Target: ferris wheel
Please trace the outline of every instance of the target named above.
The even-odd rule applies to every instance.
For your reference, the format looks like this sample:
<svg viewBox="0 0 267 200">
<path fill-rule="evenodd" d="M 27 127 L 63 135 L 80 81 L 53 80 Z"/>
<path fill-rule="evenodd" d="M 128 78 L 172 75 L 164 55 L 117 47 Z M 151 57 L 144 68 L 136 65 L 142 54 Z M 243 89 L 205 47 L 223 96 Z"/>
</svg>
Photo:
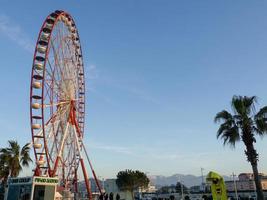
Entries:
<svg viewBox="0 0 267 200">
<path fill-rule="evenodd" d="M 88 194 L 91 194 L 87 171 L 84 162 L 81 152 L 83 148 L 86 151 L 82 142 L 84 134 L 85 98 L 85 84 L 83 60 L 79 36 L 76 26 L 73 19 L 67 12 L 58 10 L 47 16 L 40 30 L 34 54 L 31 79 L 30 96 L 30 100 L 31 106 L 30 113 L 32 140 L 36 164 L 34 176 L 58 177 L 61 186 L 66 189 L 73 189 L 77 191 L 77 173 L 79 165 L 81 165 Z M 95 177 L 91 163 L 88 159 L 91 168 Z"/>
</svg>

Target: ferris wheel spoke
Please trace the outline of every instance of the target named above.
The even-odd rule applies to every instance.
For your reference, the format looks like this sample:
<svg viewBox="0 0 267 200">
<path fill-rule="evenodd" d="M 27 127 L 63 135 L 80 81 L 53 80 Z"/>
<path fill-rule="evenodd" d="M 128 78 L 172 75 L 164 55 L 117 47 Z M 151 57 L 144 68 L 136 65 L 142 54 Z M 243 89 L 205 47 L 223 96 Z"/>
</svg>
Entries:
<svg viewBox="0 0 267 200">
<path fill-rule="evenodd" d="M 48 63 L 49 68 L 50 66 L 50 70 L 46 69 L 46 72 L 48 76 L 49 76 L 52 81 L 53 79 L 53 83 L 55 83 L 60 89 L 60 85 L 58 81 L 54 75 L 54 71 L 52 69 L 51 63 L 48 57 L 48 61 L 47 59 Z M 53 74 L 51 74 L 52 71 Z"/>
<path fill-rule="evenodd" d="M 54 138 L 53 136 L 52 140 L 53 139 L 51 143 L 53 144 L 49 146 L 51 146 L 50 149 L 49 154 L 48 152 L 51 161 L 54 163 L 54 160 L 52 156 L 54 151 L 55 154 L 57 151 L 57 139 L 60 126 L 60 122 L 59 122 L 57 127 L 53 133 Z"/>
<path fill-rule="evenodd" d="M 44 129 L 46 130 L 47 127 L 50 126 L 51 122 L 57 115 L 57 113 L 55 113 L 47 122 L 45 125 Z M 43 129 L 40 129 L 40 131 L 36 133 L 35 134 L 35 135 L 40 136 L 43 134 Z M 39 138 L 36 138 L 36 140 L 39 140 Z"/>
<path fill-rule="evenodd" d="M 49 132 L 47 136 L 46 137 L 46 141 L 49 145 L 51 139 L 53 135 L 53 128 L 51 128 L 52 124 L 48 124 L 50 125 L 49 129 L 47 128 Z M 60 121 L 60 120 L 58 120 L 53 123 L 56 124 L 57 130 L 59 125 Z M 43 148 L 42 153 L 44 153 L 45 149 L 46 148 Z"/>
<path fill-rule="evenodd" d="M 64 80 L 65 79 L 64 74 L 62 71 L 60 65 L 61 67 L 61 63 L 59 63 L 58 53 L 56 51 L 55 46 L 53 42 L 53 40 L 51 40 L 51 45 L 54 56 L 54 63 L 56 71 L 57 73 L 59 68 L 60 72 L 59 73 L 61 74 L 58 74 L 60 78 L 62 75 L 62 79 L 60 81 Z"/>
<path fill-rule="evenodd" d="M 66 125 L 66 128 L 63 135 L 61 142 L 60 141 L 60 146 L 58 154 L 54 165 L 54 169 L 53 170 L 55 174 L 57 170 L 57 169 L 60 159 L 62 159 L 62 151 L 64 146 L 68 131 L 70 123 L 69 125 L 69 121 Z"/>
<path fill-rule="evenodd" d="M 78 82 L 76 81 L 78 80 L 72 79 L 72 82 L 75 88 L 75 90 L 77 90 L 76 85 L 77 87 L 77 83 L 73 82 L 75 81 Z M 75 55 L 71 55 L 71 61 L 73 65 L 76 65 L 75 61 L 73 60 L 73 56 Z M 70 45 L 71 44 L 67 43 L 66 44 L 68 48 L 69 52 L 71 52 Z M 73 74 L 74 78 L 75 77 L 77 76 L 77 72 L 76 70 Z"/>
</svg>

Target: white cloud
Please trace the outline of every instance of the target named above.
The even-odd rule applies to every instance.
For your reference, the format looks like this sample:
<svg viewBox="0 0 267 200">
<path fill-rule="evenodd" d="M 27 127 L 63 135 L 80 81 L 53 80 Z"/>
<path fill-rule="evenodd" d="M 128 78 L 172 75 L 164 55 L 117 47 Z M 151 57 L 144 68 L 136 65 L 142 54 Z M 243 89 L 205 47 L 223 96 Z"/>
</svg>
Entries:
<svg viewBox="0 0 267 200">
<path fill-rule="evenodd" d="M 106 150 L 106 151 L 118 153 L 130 155 L 134 155 L 133 151 L 129 148 L 121 146 L 118 146 L 106 144 L 102 144 L 94 142 L 91 141 L 88 145 L 89 146 L 91 147 L 89 148 L 95 149 Z"/>
<path fill-rule="evenodd" d="M 31 53 L 33 53 L 34 49 L 34 45 L 30 38 L 28 37 L 27 36 L 19 25 L 14 22 L 12 22 L 8 16 L 3 14 L 1 14 L 0 17 L 0 32 L 11 40 L 15 42 L 16 44 L 20 46 L 27 51 Z"/>
</svg>

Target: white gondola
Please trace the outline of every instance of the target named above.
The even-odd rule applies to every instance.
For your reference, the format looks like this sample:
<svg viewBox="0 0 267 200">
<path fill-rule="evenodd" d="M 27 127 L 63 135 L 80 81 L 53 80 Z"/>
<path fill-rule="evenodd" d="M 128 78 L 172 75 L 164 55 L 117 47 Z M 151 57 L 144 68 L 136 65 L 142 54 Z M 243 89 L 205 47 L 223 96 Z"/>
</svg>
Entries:
<svg viewBox="0 0 267 200">
<path fill-rule="evenodd" d="M 43 32 L 41 35 L 41 39 L 47 41 L 50 34 L 48 33 Z"/>
<path fill-rule="evenodd" d="M 41 125 L 39 124 L 32 124 L 32 129 L 40 129 L 41 127 Z"/>
<path fill-rule="evenodd" d="M 40 109 L 41 108 L 41 104 L 37 103 L 32 103 L 32 108 L 35 109 Z"/>
<path fill-rule="evenodd" d="M 59 18 L 59 20 L 65 23 L 66 20 L 67 22 L 67 18 L 65 16 L 61 15 Z"/>
<path fill-rule="evenodd" d="M 45 160 L 41 159 L 42 160 L 37 161 L 37 165 L 39 166 L 43 166 L 45 164 Z"/>
<path fill-rule="evenodd" d="M 42 63 L 36 62 L 34 65 L 35 69 L 39 70 L 43 70 L 43 64 Z"/>
<path fill-rule="evenodd" d="M 41 149 L 42 148 L 42 144 L 40 143 L 34 143 L 33 145 L 35 149 Z"/>
<path fill-rule="evenodd" d="M 46 23 L 45 27 L 49 29 L 52 29 L 53 25 L 53 23 Z"/>
<path fill-rule="evenodd" d="M 33 82 L 32 86 L 34 87 L 32 88 L 39 89 L 43 86 L 42 85 L 41 82 L 35 81 L 37 82 Z"/>
<path fill-rule="evenodd" d="M 37 49 L 39 53 L 44 54 L 46 51 L 47 47 L 43 45 L 39 45 Z"/>
</svg>

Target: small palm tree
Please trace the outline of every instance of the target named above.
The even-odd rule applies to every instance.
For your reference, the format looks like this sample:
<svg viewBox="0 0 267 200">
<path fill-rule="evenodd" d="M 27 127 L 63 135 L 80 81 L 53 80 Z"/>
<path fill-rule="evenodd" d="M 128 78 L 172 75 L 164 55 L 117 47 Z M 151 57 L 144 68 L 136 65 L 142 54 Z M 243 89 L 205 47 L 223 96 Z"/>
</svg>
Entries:
<svg viewBox="0 0 267 200">
<path fill-rule="evenodd" d="M 232 106 L 233 114 L 229 113 L 228 111 L 224 110 L 216 114 L 215 119 L 214 118 L 215 123 L 220 123 L 220 126 L 217 132 L 217 138 L 221 137 L 224 141 L 224 145 L 228 143 L 231 147 L 235 147 L 236 142 L 242 140 L 245 145 L 245 153 L 247 160 L 251 165 L 252 167 L 257 194 L 257 200 L 264 200 L 262 188 L 257 166 L 258 162 L 258 153 L 254 147 L 254 143 L 256 143 L 255 135 L 264 136 L 267 132 L 267 106 L 260 109 L 258 113 L 256 113 L 255 104 L 257 101 L 255 96 L 250 97 L 244 96 L 233 96 L 232 101 Z"/>
<path fill-rule="evenodd" d="M 28 167 L 30 162 L 32 162 L 31 158 L 30 157 L 30 150 L 29 143 L 28 143 L 21 148 L 23 149 L 20 149 L 20 145 L 16 141 L 10 140 L 9 142 L 8 140 L 9 146 L 9 147 L 0 149 L 0 180 L 1 178 L 5 184 L 6 182 L 8 177 L 17 177 L 22 169 L 23 165 L 24 166 Z"/>
</svg>

